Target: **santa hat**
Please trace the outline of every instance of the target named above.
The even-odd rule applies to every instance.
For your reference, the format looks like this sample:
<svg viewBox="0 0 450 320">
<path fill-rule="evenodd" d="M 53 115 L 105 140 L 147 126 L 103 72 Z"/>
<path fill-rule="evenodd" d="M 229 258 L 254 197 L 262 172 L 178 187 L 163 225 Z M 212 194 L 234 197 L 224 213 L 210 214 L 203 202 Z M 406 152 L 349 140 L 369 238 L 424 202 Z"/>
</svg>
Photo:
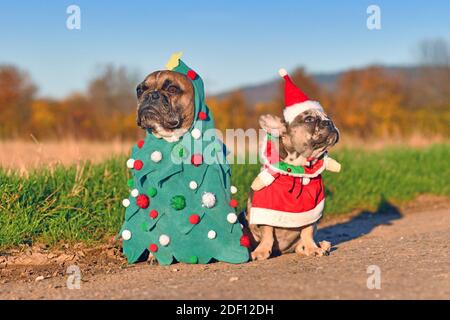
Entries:
<svg viewBox="0 0 450 320">
<path fill-rule="evenodd" d="M 293 82 L 289 76 L 286 70 L 282 68 L 279 71 L 280 76 L 285 79 L 285 108 L 283 113 L 285 120 L 289 123 L 293 121 L 297 115 L 307 110 L 315 109 L 317 110 L 324 111 L 319 102 L 314 101 L 310 100 L 307 95 L 300 90 Z"/>
</svg>

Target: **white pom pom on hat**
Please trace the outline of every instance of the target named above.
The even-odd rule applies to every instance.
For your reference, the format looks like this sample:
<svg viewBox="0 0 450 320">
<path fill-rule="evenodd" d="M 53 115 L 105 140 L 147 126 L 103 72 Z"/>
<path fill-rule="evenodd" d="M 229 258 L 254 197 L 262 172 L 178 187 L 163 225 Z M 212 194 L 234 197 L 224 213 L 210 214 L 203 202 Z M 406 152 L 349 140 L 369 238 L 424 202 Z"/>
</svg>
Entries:
<svg viewBox="0 0 450 320">
<path fill-rule="evenodd" d="M 286 69 L 282 68 L 281 67 L 278 71 L 279 75 L 282 77 L 286 76 L 287 74 L 287 73 Z"/>
</svg>

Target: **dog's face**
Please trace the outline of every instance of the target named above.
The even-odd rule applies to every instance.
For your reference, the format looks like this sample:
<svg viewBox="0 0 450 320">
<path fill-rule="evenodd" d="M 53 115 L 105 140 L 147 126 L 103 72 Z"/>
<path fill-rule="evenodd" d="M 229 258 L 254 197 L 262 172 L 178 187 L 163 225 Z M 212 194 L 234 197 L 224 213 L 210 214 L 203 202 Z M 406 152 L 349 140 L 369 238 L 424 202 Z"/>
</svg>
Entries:
<svg viewBox="0 0 450 320">
<path fill-rule="evenodd" d="M 283 122 L 279 117 L 268 115 L 261 116 L 260 121 L 262 128 L 269 132 L 277 131 L 281 136 L 280 153 L 281 158 L 292 157 L 292 161 L 295 157 L 301 156 L 305 159 L 310 158 L 318 158 L 323 152 L 337 143 L 339 139 L 339 132 L 331 119 L 321 110 L 308 110 L 300 114 L 290 123 Z"/>
<path fill-rule="evenodd" d="M 191 80 L 186 76 L 180 73 L 166 70 L 167 71 L 156 71 L 147 76 L 143 82 L 138 85 L 136 89 L 138 101 L 137 118 L 137 125 L 144 129 L 149 129 L 156 137 L 165 139 L 170 142 L 177 141 L 185 133 L 189 130 L 194 118 L 194 89 Z"/>
<path fill-rule="evenodd" d="M 300 155 L 307 158 L 311 157 L 315 158 L 338 142 L 339 138 L 339 132 L 331 119 L 322 111 L 312 109 L 314 110 L 308 110 L 300 114 L 290 123 L 287 126 L 286 135 L 287 133 L 286 145 L 291 149 L 293 149 Z"/>
</svg>

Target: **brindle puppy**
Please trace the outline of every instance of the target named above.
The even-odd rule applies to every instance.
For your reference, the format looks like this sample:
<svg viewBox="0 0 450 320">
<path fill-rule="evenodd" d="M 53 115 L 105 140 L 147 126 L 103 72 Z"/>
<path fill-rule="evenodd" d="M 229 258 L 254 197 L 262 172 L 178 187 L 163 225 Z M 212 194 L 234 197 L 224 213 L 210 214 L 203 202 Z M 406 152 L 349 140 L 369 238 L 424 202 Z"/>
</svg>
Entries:
<svg viewBox="0 0 450 320">
<path fill-rule="evenodd" d="M 298 165 L 304 165 L 312 158 L 317 158 L 323 154 L 326 150 L 337 143 L 339 139 L 339 132 L 329 117 L 323 112 L 319 110 L 308 110 L 298 115 L 290 124 L 283 121 L 278 117 L 270 115 L 261 116 L 260 121 L 261 127 L 273 135 L 280 137 L 279 142 L 279 150 L 280 158 L 289 164 Z M 283 253 L 295 251 L 300 254 L 321 256 L 327 254 L 330 248 L 330 244 L 325 242 L 318 246 L 314 239 L 314 235 L 316 228 L 316 223 L 298 228 L 287 228 L 275 227 L 264 225 L 250 225 L 250 231 L 253 237 L 253 247 L 257 247 L 252 253 L 252 260 L 261 260 L 269 258 L 272 252 Z M 265 187 L 257 177 L 252 184 L 247 207 L 247 220 L 250 221 L 253 191 Z"/>
<path fill-rule="evenodd" d="M 147 76 L 143 82 L 138 85 L 136 90 L 138 100 L 137 123 L 141 128 L 151 130 L 152 134 L 169 142 L 173 142 L 179 140 L 181 136 L 188 131 L 194 119 L 194 89 L 191 81 L 187 76 L 180 73 L 166 70 L 167 71 L 156 71 Z"/>
</svg>

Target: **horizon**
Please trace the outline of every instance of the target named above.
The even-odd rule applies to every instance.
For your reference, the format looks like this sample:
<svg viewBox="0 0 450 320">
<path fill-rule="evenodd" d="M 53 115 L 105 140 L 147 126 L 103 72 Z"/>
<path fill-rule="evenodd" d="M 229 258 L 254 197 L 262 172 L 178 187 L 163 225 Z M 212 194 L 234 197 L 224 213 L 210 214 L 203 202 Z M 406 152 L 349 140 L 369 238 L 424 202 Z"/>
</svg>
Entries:
<svg viewBox="0 0 450 320">
<path fill-rule="evenodd" d="M 415 1 L 400 3 L 362 1 L 358 3 L 322 3 L 312 4 L 305 1 L 284 1 L 280 3 L 259 3 L 255 1 L 240 3 L 225 1 L 210 3 L 204 0 L 193 3 L 174 1 L 170 5 L 137 1 L 131 7 L 123 3 L 111 3 L 89 2 L 85 0 L 56 2 L 42 4 L 35 0 L 25 4 L 11 3 L 2 5 L 0 16 L 0 29 L 14 31 L 0 33 L 0 41 L 3 45 L 0 54 L 0 64 L 12 64 L 29 73 L 33 81 L 39 88 L 38 97 L 63 98 L 71 93 L 85 91 L 88 81 L 98 73 L 99 67 L 109 64 L 126 67 L 129 71 L 142 77 L 155 70 L 162 69 L 172 52 L 184 51 L 183 59 L 203 77 L 208 94 L 215 95 L 243 87 L 261 84 L 277 78 L 277 71 L 281 66 L 291 71 L 302 65 L 310 74 L 329 74 L 376 64 L 385 66 L 406 67 L 418 64 L 413 52 L 419 42 L 426 39 L 440 38 L 450 42 L 450 26 L 446 12 L 450 12 L 450 2 L 436 1 L 432 4 Z M 379 5 L 381 12 L 381 30 L 369 30 L 366 25 L 367 7 L 372 4 Z M 81 10 L 81 30 L 69 30 L 66 26 L 67 17 L 66 8 L 72 4 L 78 5 Z"/>
</svg>

